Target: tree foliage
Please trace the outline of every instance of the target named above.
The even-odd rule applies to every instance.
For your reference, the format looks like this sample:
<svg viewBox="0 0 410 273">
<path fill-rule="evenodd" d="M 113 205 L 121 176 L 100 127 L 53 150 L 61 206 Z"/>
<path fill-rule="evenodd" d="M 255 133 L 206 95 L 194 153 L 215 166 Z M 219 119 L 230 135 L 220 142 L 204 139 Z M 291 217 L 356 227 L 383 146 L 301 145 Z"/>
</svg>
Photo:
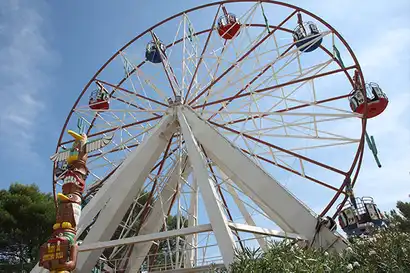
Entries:
<svg viewBox="0 0 410 273">
<path fill-rule="evenodd" d="M 52 231 L 52 227 L 55 222 L 55 208 L 53 198 L 51 194 L 41 193 L 36 185 L 25 185 L 16 183 L 11 185 L 9 189 L 0 191 L 0 272 L 20 272 L 24 269 L 28 271 L 37 263 L 39 254 L 39 249 L 42 244 L 47 241 Z M 151 254 L 158 253 L 155 264 L 162 264 L 166 258 L 169 243 L 171 251 L 176 250 L 176 238 L 165 241 L 160 241 L 158 249 L 152 250 Z M 139 206 L 128 210 L 123 219 L 123 223 L 130 217 L 131 220 L 135 219 L 134 225 L 135 231 L 140 224 L 138 217 L 140 211 L 147 202 L 147 198 L 148 194 L 142 194 L 138 200 Z M 169 216 L 167 220 L 166 230 L 170 230 L 175 229 L 177 225 L 177 216 Z M 119 239 L 122 229 L 118 228 L 113 234 L 112 239 Z M 106 257 L 110 256 L 113 249 L 106 249 L 104 253 Z M 180 224 L 186 226 L 186 220 L 182 219 Z M 185 239 L 181 236 L 180 245 L 182 245 Z M 85 231 L 82 238 L 88 233 Z M 122 257 L 121 250 L 118 256 Z"/>
<path fill-rule="evenodd" d="M 47 194 L 41 193 L 36 185 L 26 185 L 15 183 L 10 186 L 8 190 L 0 190 L 0 270 L 5 270 L 5 272 L 12 272 L 17 268 L 21 269 L 23 268 L 30 269 L 37 262 L 39 247 L 47 240 L 51 233 L 51 229 L 55 219 L 55 211 L 54 202 L 51 194 Z"/>
<path fill-rule="evenodd" d="M 391 210 L 391 211 L 387 216 L 392 226 L 398 230 L 399 231 L 410 233 L 410 202 L 406 202 L 398 201 L 396 206 L 398 211 L 398 212 L 395 210 Z"/>
</svg>

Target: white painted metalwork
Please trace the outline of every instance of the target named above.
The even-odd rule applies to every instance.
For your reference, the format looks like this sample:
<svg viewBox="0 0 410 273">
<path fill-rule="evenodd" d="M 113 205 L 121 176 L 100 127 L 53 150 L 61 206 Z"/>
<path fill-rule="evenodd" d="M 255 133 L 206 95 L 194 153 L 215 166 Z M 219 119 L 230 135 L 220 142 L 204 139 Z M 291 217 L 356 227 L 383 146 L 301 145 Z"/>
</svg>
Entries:
<svg viewBox="0 0 410 273">
<path fill-rule="evenodd" d="M 178 110 L 178 119 L 182 133 L 186 142 L 189 157 L 192 164 L 195 180 L 197 181 L 198 185 L 201 190 L 207 212 L 209 218 L 219 246 L 220 247 L 225 265 L 227 268 L 234 261 L 234 241 L 233 236 L 229 227 L 214 185 L 215 182 L 209 176 L 207 168 L 205 163 L 206 159 L 192 131 L 191 127 L 188 123 L 185 116 L 179 108 Z"/>
<path fill-rule="evenodd" d="M 175 130 L 175 124 L 172 116 L 166 116 L 158 127 L 152 134 L 147 141 L 143 142 L 126 160 L 117 171 L 117 175 L 115 178 L 115 185 L 110 193 L 108 202 L 102 209 L 95 223 L 84 240 L 83 244 L 102 241 L 110 239 L 119 223 L 136 196 L 138 195 L 154 163 L 163 151 L 167 143 Z M 79 255 L 77 267 L 80 272 L 90 272 L 94 266 L 102 252 L 98 250 Z M 99 194 L 97 192 L 97 199 Z"/>
<path fill-rule="evenodd" d="M 79 248 L 78 269 L 82 272 L 88 272 L 92 269 L 103 249 L 121 245 L 134 245 L 128 258 L 126 272 L 136 272 L 143 263 L 154 241 L 171 237 L 188 235 L 186 249 L 182 249 L 181 257 L 184 261 L 185 267 L 195 267 L 199 242 L 197 236 L 201 233 L 212 231 L 226 267 L 234 260 L 235 241 L 231 230 L 254 234 L 261 248 L 266 248 L 265 240 L 255 235 L 262 235 L 310 241 L 314 246 L 339 250 L 345 248 L 345 243 L 341 237 L 324 228 L 316 230 L 317 217 L 244 154 L 207 123 L 199 118 L 192 109 L 186 106 L 175 106 L 152 133 L 137 149 L 133 151 L 116 172 L 109 178 L 84 211 L 80 226 L 82 232 L 89 219 L 98 217 Z M 109 241 L 112 234 L 131 203 L 137 195 L 149 173 L 150 168 L 162 152 L 173 134 L 182 134 L 186 147 L 187 156 L 184 157 L 183 162 L 189 162 L 181 175 L 179 164 L 175 164 L 168 180 L 164 181 L 160 192 L 145 222 L 136 237 L 131 237 Z M 195 182 L 189 186 L 193 191 L 189 193 L 191 197 L 187 228 L 182 227 L 175 230 L 160 231 L 166 212 L 173 202 L 173 195 L 182 195 L 183 185 L 177 187 L 180 178 L 187 182 L 191 169 Z M 207 157 L 213 161 L 212 166 L 219 167 L 229 192 L 245 219 L 247 224 L 234 223 L 227 220 L 226 213 L 216 188 L 217 181 L 208 176 Z M 284 231 L 278 231 L 267 228 L 258 227 L 236 192 L 233 185 L 241 190 L 241 194 L 245 194 L 272 220 Z M 198 224 L 197 217 L 198 204 L 196 183 L 197 183 L 211 224 Z"/>
<path fill-rule="evenodd" d="M 178 166 L 175 166 L 170 178 L 166 185 L 163 188 L 159 197 L 155 202 L 154 206 L 145 223 L 141 228 L 138 234 L 141 235 L 146 235 L 155 232 L 159 232 L 161 228 L 164 221 L 164 216 L 166 219 L 167 215 L 163 213 L 168 207 L 172 206 L 172 198 L 176 192 L 177 188 L 176 187 L 180 178 L 181 174 L 179 172 Z M 144 261 L 144 259 L 152 245 L 152 239 L 142 244 L 134 244 L 130 257 L 130 261 L 133 263 L 129 263 L 126 272 L 136 272 Z M 191 166 L 188 164 L 183 175 L 181 176 L 188 176 L 191 171 Z M 182 161 L 186 163 L 186 160 Z"/>
</svg>

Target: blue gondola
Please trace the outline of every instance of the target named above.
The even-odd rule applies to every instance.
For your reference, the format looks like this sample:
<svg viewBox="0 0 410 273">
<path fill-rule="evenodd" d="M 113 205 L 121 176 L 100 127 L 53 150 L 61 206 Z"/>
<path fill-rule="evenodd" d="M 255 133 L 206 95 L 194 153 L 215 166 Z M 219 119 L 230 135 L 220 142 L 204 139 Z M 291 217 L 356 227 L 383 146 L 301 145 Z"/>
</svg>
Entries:
<svg viewBox="0 0 410 273">
<path fill-rule="evenodd" d="M 305 22 L 307 23 L 302 23 L 298 25 L 295 29 L 293 33 L 293 37 L 296 45 L 300 51 L 305 52 L 311 52 L 318 48 L 321 44 L 323 39 L 317 26 L 312 22 Z"/>
<path fill-rule="evenodd" d="M 155 42 L 151 42 L 147 44 L 145 55 L 146 59 L 147 60 L 153 63 L 161 63 L 162 59 L 162 56 L 165 56 L 165 51 L 166 49 L 165 45 L 159 42 L 158 47 Z"/>
<path fill-rule="evenodd" d="M 340 212 L 338 216 L 339 224 L 348 237 L 352 236 L 369 235 L 376 228 L 383 228 L 387 226 L 387 221 L 376 205 L 371 197 L 364 197 L 362 198 L 356 198 L 357 208 L 354 207 L 350 202 L 346 203 L 342 210 Z"/>
</svg>

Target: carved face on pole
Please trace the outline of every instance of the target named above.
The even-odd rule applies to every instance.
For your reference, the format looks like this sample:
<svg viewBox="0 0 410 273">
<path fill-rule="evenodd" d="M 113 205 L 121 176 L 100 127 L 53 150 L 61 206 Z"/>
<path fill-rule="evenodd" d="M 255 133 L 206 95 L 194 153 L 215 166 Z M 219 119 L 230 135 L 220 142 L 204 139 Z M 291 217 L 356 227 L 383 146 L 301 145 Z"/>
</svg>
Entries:
<svg viewBox="0 0 410 273">
<path fill-rule="evenodd" d="M 68 170 L 64 176 L 63 182 L 64 182 L 63 186 L 62 187 L 63 194 L 68 195 L 66 194 L 78 192 L 79 193 L 83 193 L 85 186 L 85 182 L 81 175 L 74 171 L 70 170 Z"/>
<path fill-rule="evenodd" d="M 66 195 L 59 193 L 57 196 L 60 203 L 58 207 L 56 218 L 56 224 L 54 225 L 54 229 L 65 228 L 71 228 L 75 229 L 79 223 L 79 219 L 81 215 L 81 193 L 70 193 Z"/>
</svg>

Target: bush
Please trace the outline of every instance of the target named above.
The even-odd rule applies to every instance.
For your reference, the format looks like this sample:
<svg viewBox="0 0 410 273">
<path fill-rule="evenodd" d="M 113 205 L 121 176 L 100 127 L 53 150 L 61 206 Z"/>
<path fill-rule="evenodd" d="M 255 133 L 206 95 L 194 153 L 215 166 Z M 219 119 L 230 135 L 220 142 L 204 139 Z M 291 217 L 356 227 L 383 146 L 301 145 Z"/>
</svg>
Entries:
<svg viewBox="0 0 410 273">
<path fill-rule="evenodd" d="M 242 252 L 237 254 L 236 260 L 231 267 L 231 272 L 244 272 L 248 273 L 265 272 L 361 272 L 371 273 L 376 272 L 410 272 L 410 234 L 398 231 L 395 229 L 386 229 L 378 232 L 371 237 L 364 237 L 353 239 L 351 245 L 342 253 L 329 253 L 318 250 L 310 249 L 301 249 L 297 245 L 293 245 L 288 241 L 283 241 L 272 244 L 266 252 L 255 250 L 246 249 Z"/>
</svg>

